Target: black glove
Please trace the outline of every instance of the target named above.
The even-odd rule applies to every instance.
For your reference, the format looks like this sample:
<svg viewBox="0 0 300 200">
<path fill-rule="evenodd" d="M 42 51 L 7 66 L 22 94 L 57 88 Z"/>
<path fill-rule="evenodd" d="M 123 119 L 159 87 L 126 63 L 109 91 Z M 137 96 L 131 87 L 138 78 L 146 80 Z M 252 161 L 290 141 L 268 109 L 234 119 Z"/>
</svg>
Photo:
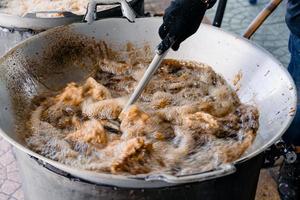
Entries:
<svg viewBox="0 0 300 200">
<path fill-rule="evenodd" d="M 159 29 L 159 34 L 163 41 L 158 48 L 162 51 L 166 50 L 170 45 L 174 41 L 176 42 L 172 45 L 172 49 L 176 51 L 179 47 L 182 41 L 183 41 L 197 31 L 207 9 L 211 8 L 215 4 L 216 0 L 173 0 L 170 5 L 165 11 L 163 19 L 163 23 Z"/>
</svg>

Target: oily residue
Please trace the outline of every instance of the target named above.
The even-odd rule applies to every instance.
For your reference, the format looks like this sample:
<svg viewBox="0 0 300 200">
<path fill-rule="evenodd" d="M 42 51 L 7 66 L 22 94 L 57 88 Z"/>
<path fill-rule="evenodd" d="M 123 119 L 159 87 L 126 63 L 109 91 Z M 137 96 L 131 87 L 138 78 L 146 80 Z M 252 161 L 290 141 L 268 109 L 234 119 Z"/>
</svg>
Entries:
<svg viewBox="0 0 300 200">
<path fill-rule="evenodd" d="M 290 108 L 289 114 L 290 116 L 294 116 L 296 112 L 296 108 L 292 107 L 293 108 Z"/>
<path fill-rule="evenodd" d="M 265 77 L 269 75 L 268 74 L 270 73 L 270 70 L 268 70 L 264 75 Z"/>
<path fill-rule="evenodd" d="M 241 80 L 243 76 L 243 74 L 241 70 L 234 76 L 233 83 L 233 85 L 236 86 Z"/>
<path fill-rule="evenodd" d="M 234 87 L 235 85 L 236 91 L 237 92 L 240 90 L 241 86 L 240 82 L 243 76 L 243 74 L 241 70 L 234 76 L 233 83 Z"/>
</svg>

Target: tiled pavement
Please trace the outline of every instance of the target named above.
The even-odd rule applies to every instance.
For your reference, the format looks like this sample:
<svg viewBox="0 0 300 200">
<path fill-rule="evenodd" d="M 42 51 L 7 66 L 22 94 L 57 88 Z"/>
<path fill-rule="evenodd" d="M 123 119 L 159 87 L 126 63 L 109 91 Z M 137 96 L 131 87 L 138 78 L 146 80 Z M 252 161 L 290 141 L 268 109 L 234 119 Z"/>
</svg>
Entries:
<svg viewBox="0 0 300 200">
<path fill-rule="evenodd" d="M 265 22 L 258 30 L 253 37 L 252 40 L 260 45 L 266 49 L 270 52 L 286 66 L 288 65 L 290 57 L 287 46 L 288 43 L 289 31 L 285 23 L 285 17 L 286 4 L 287 0 L 283 0 L 281 4 L 271 15 Z M 249 5 L 248 0 L 229 0 L 226 9 L 223 21 L 222 28 L 231 32 L 241 35 L 245 30 L 250 23 L 262 9 L 270 0 L 258 0 L 258 4 L 254 6 Z M 207 13 L 209 17 L 213 18 L 216 8 L 216 6 Z"/>
<path fill-rule="evenodd" d="M 271 16 L 253 37 L 253 41 L 259 44 L 268 50 L 286 66 L 288 65 L 289 55 L 287 48 L 287 44 L 289 32 L 284 22 L 285 1 Z M 18 168 L 10 146 L 0 137 L 0 200 L 20 200 L 24 199 L 21 187 L 21 183 L 18 172 Z M 259 2 L 257 6 L 250 6 L 247 0 L 229 0 L 224 18 L 222 28 L 231 32 L 238 34 L 242 34 L 251 21 L 259 12 L 268 0 L 258 0 Z M 279 199 L 276 187 L 276 183 L 270 174 L 270 170 L 262 170 L 258 186 L 258 190 L 256 198 L 258 200 L 277 200 Z M 152 13 L 162 13 L 165 7 L 169 4 L 170 0 L 146 0 L 146 10 Z M 207 13 L 207 15 L 211 20 L 213 17 L 215 12 L 216 6 Z"/>
<path fill-rule="evenodd" d="M 20 179 L 17 165 L 14 157 L 12 151 L 11 146 L 5 141 L 0 136 L 0 200 L 20 200 L 24 199 L 23 194 L 21 188 L 21 183 Z"/>
</svg>

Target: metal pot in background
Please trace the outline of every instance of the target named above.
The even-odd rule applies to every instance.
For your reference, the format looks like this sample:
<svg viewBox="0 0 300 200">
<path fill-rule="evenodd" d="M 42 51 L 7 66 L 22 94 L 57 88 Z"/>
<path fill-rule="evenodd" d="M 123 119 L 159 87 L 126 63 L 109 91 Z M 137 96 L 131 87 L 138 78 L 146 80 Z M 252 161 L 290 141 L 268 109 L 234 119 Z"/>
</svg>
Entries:
<svg viewBox="0 0 300 200">
<path fill-rule="evenodd" d="M 21 31 L 22 30 L 18 31 L 12 29 L 2 28 L 0 26 L 0 56 L 4 55 L 4 54 L 14 46 L 24 40 L 34 35 L 35 34 L 33 31 L 29 30 Z"/>
<path fill-rule="evenodd" d="M 4 55 L 7 51 L 20 42 L 38 33 L 49 29 L 55 27 L 83 21 L 84 15 L 77 15 L 70 12 L 52 11 L 44 11 L 42 12 L 28 13 L 22 17 L 16 15 L 12 15 L 0 12 L 0 56 Z M 108 18 L 115 17 L 121 17 L 122 15 L 121 6 L 115 6 L 115 7 L 97 12 L 96 15 L 98 19 Z M 144 16 L 144 0 L 128 0 L 130 6 L 131 6 L 138 16 Z M 37 16 L 41 13 L 59 13 L 63 15 L 63 17 L 55 18 L 41 18 Z"/>
</svg>

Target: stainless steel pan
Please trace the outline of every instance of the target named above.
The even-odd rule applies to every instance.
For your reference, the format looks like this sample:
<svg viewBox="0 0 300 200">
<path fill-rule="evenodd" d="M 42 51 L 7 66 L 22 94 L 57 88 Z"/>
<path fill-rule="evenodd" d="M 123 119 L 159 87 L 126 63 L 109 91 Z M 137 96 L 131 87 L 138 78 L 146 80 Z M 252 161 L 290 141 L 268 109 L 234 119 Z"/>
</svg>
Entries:
<svg viewBox="0 0 300 200">
<path fill-rule="evenodd" d="M 130 177 L 98 173 L 73 168 L 48 159 L 33 152 L 24 145 L 24 134 L 16 134 L 15 126 L 18 121 L 28 118 L 28 109 L 31 99 L 37 94 L 50 90 L 57 90 L 61 88 L 68 82 L 82 80 L 92 72 L 99 56 L 115 50 L 119 55 L 114 55 L 114 59 L 150 59 L 153 54 L 153 47 L 160 41 L 157 32 L 159 26 L 162 22 L 162 18 L 145 18 L 137 19 L 135 23 L 130 23 L 125 19 L 108 19 L 97 21 L 90 25 L 80 23 L 52 29 L 31 38 L 14 48 L 0 60 L 0 108 L 1 112 L 0 121 L 0 135 L 20 150 L 74 176 L 96 183 L 121 187 L 140 188 L 148 188 L 161 187 L 211 179 L 234 172 L 234 165 L 249 159 L 262 152 L 269 146 L 281 137 L 291 122 L 295 111 L 297 98 L 295 86 L 290 76 L 284 67 L 271 55 L 262 48 L 243 38 L 204 24 L 200 27 L 199 31 L 183 44 L 178 52 L 170 52 L 169 58 L 192 60 L 209 64 L 219 73 L 223 75 L 230 84 L 238 90 L 238 94 L 242 102 L 256 105 L 260 112 L 260 127 L 254 143 L 239 160 L 233 163 L 227 164 L 211 172 L 180 177 L 162 175 L 142 176 L 134 176 Z M 237 74 L 242 75 L 242 80 L 236 85 L 232 84 Z"/>
</svg>

